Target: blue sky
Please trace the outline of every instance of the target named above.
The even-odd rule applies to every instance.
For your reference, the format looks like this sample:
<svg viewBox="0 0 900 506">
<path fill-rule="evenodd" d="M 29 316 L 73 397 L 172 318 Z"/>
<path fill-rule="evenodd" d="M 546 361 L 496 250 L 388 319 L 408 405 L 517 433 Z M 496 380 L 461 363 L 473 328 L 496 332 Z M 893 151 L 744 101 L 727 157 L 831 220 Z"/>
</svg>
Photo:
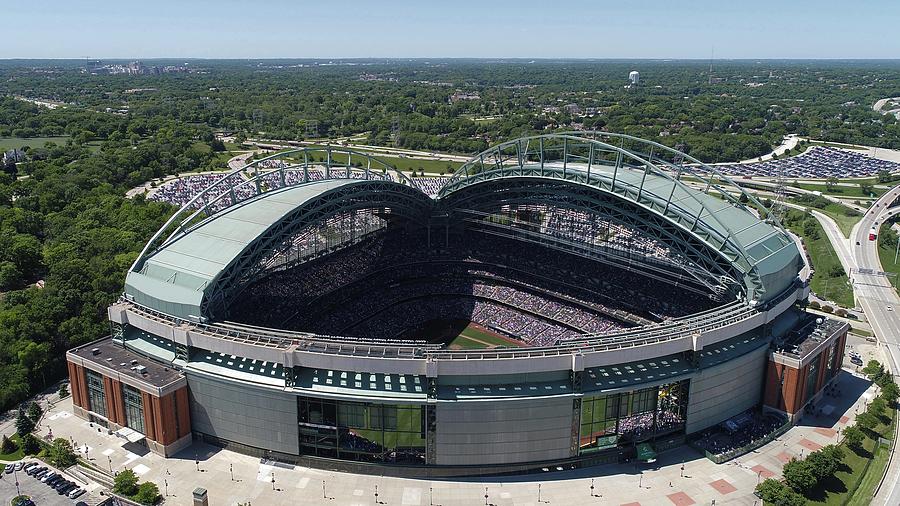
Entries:
<svg viewBox="0 0 900 506">
<path fill-rule="evenodd" d="M 900 0 L 865 0 L 853 2 L 794 0 L 675 0 L 515 1 L 497 0 L 415 1 L 191 0 L 10 0 L 1 8 L 0 58 L 140 58 L 163 57 L 231 58 L 442 57 L 605 58 L 709 58 L 713 46 L 716 58 L 900 58 L 900 37 L 896 32 L 900 14 Z"/>
</svg>

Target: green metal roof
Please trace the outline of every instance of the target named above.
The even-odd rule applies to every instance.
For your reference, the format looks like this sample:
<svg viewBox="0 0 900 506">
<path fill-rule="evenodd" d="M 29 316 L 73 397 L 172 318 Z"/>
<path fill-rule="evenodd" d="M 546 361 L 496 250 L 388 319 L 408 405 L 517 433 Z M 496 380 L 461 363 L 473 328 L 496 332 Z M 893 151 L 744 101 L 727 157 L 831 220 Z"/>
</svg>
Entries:
<svg viewBox="0 0 900 506">
<path fill-rule="evenodd" d="M 195 228 L 166 244 L 145 261 L 140 272 L 130 271 L 126 278 L 126 294 L 134 298 L 136 302 L 175 316 L 186 317 L 199 317 L 205 288 L 258 237 L 285 217 L 292 210 L 330 190 L 362 182 L 350 179 L 333 179 L 304 184 L 266 193 L 256 198 L 241 203 L 207 219 Z"/>
</svg>

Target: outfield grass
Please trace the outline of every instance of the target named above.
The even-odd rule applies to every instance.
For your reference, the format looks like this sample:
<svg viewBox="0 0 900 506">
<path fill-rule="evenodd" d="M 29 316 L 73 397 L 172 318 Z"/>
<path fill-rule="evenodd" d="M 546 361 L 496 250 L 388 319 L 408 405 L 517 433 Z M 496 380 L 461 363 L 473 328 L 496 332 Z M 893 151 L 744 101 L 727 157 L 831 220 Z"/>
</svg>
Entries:
<svg viewBox="0 0 900 506">
<path fill-rule="evenodd" d="M 481 330 L 470 325 L 465 328 L 459 335 L 450 342 L 450 346 L 456 346 L 466 349 L 471 349 L 486 348 L 485 342 L 491 346 L 517 347 L 515 343 L 492 334 Z"/>
<path fill-rule="evenodd" d="M 33 148 L 43 147 L 46 142 L 52 142 L 63 146 L 69 140 L 69 136 L 59 136 L 57 137 L 35 137 L 31 138 L 13 137 L 0 137 L 0 151 L 5 151 L 20 148 L 27 146 Z"/>
</svg>

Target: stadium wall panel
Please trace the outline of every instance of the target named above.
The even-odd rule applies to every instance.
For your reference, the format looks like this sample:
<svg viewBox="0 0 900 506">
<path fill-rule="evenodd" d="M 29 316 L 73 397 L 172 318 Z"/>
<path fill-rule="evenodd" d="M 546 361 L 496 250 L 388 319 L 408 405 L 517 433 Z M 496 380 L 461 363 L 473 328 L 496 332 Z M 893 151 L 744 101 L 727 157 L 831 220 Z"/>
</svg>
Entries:
<svg viewBox="0 0 900 506">
<path fill-rule="evenodd" d="M 194 431 L 250 446 L 291 454 L 299 454 L 297 403 L 296 395 L 260 388 L 226 379 L 217 379 L 208 376 L 186 371 L 190 391 L 191 423 Z"/>
<path fill-rule="evenodd" d="M 759 404 L 761 399 L 767 357 L 768 347 L 762 346 L 753 351 L 715 367 L 700 371 L 691 379 L 687 418 L 686 433 L 691 434 L 721 422 Z"/>
<path fill-rule="evenodd" d="M 465 402 L 438 402 L 436 409 L 437 422 L 436 441 L 437 465 L 506 464 L 533 461 L 544 461 L 572 457 L 572 397 L 567 397 L 505 401 Z"/>
</svg>

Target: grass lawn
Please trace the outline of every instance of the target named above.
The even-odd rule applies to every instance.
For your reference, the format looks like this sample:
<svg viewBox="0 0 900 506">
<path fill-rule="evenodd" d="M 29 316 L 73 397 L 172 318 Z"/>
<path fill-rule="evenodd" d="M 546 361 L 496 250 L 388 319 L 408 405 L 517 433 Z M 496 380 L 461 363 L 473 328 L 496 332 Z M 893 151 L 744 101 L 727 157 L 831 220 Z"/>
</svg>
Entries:
<svg viewBox="0 0 900 506">
<path fill-rule="evenodd" d="M 812 217 L 804 218 L 804 214 L 796 210 L 789 210 L 786 216 L 785 223 L 792 232 L 802 237 L 810 256 L 815 271 L 810 282 L 811 289 L 823 299 L 831 300 L 845 307 L 854 307 L 852 288 L 846 273 L 840 276 L 834 276 L 830 274 L 833 267 L 841 265 L 838 257 L 820 224 Z M 817 231 L 815 239 L 805 236 L 803 224 L 804 219 L 811 220 Z"/>
<path fill-rule="evenodd" d="M 899 256 L 896 264 L 895 261 L 896 246 L 892 247 L 885 244 L 884 240 L 890 228 L 890 223 L 882 223 L 878 237 L 878 251 L 882 269 L 886 272 L 898 274 L 889 278 L 895 289 L 900 287 L 900 260 Z"/>
<path fill-rule="evenodd" d="M 808 504 L 838 505 L 851 504 L 858 504 L 862 505 L 871 503 L 871 494 L 880 479 L 887 461 L 887 448 L 877 451 L 877 436 L 893 437 L 893 418 L 884 423 L 879 424 L 875 429 L 874 434 L 868 434 L 863 444 L 863 450 L 858 454 L 842 444 L 845 451 L 845 456 L 842 467 L 833 478 L 825 480 L 815 489 L 807 495 Z M 890 412 L 890 416 L 894 417 L 894 412 Z"/>
<path fill-rule="evenodd" d="M 34 148 L 43 147 L 46 142 L 53 142 L 60 145 L 65 145 L 69 138 L 68 136 L 61 136 L 57 137 L 35 137 L 31 138 L 11 137 L 0 137 L 0 151 L 6 151 L 12 149 L 20 148 L 27 146 Z"/>
<path fill-rule="evenodd" d="M 863 476 L 856 491 L 850 498 L 846 504 L 851 505 L 865 506 L 871 503 L 874 490 L 882 476 L 883 471 L 887 465 L 890 454 L 889 448 L 882 445 L 876 449 L 874 458 L 871 462 L 867 471 Z"/>
<path fill-rule="evenodd" d="M 839 228 L 845 237 L 849 239 L 853 226 L 862 219 L 862 214 L 856 213 L 852 215 L 848 215 L 849 208 L 838 204 L 833 203 L 819 210 L 830 217 L 835 220 Z"/>
<path fill-rule="evenodd" d="M 21 446 L 21 442 L 18 434 L 15 434 L 9 438 L 15 442 L 18 448 L 15 452 L 8 454 L 0 453 L 0 460 L 11 462 L 20 460 L 23 458 L 24 454 Z"/>
<path fill-rule="evenodd" d="M 797 183 L 788 183 L 788 186 L 794 187 L 810 191 L 817 191 L 823 194 L 839 197 L 870 198 L 871 194 L 864 194 L 858 183 L 854 182 L 854 186 L 842 186 L 838 185 L 829 190 L 825 184 Z M 873 188 L 872 191 L 876 197 L 882 195 L 887 190 L 879 188 Z"/>
</svg>

